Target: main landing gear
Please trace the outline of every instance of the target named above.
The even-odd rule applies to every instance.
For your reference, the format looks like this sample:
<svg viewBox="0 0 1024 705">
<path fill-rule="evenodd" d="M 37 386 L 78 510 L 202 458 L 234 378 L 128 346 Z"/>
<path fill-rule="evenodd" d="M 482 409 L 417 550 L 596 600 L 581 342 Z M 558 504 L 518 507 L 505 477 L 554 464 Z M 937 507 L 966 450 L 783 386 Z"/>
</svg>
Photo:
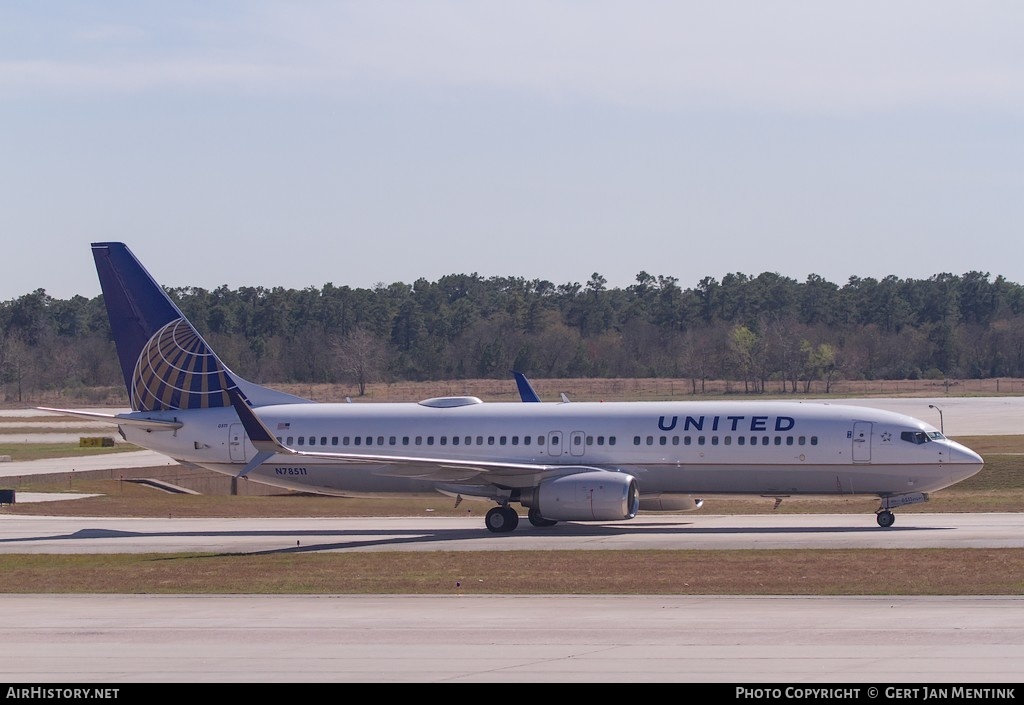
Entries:
<svg viewBox="0 0 1024 705">
<path fill-rule="evenodd" d="M 517 527 L 519 522 L 518 513 L 508 505 L 493 507 L 485 514 L 485 522 L 487 529 L 494 533 L 506 533 L 514 531 Z M 528 513 L 528 518 L 531 524 L 536 527 L 551 527 L 559 522 L 544 518 L 536 508 L 529 508 Z"/>
<path fill-rule="evenodd" d="M 517 512 L 508 505 L 503 505 L 492 508 L 485 514 L 485 522 L 487 529 L 494 533 L 506 533 L 514 531 L 518 525 L 519 519 Z"/>
<path fill-rule="evenodd" d="M 876 518 L 879 526 L 885 528 L 891 527 L 895 521 L 895 517 L 893 513 L 888 510 L 877 512 Z"/>
</svg>

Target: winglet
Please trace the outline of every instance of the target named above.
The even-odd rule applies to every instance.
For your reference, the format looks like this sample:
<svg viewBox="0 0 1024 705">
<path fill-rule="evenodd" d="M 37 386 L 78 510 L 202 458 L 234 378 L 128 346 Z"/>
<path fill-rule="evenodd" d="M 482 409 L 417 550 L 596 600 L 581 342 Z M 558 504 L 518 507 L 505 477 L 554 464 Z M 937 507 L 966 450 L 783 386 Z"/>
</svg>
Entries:
<svg viewBox="0 0 1024 705">
<path fill-rule="evenodd" d="M 541 402 L 540 398 L 524 374 L 521 372 L 513 370 L 513 372 L 520 395 L 523 402 Z"/>
</svg>

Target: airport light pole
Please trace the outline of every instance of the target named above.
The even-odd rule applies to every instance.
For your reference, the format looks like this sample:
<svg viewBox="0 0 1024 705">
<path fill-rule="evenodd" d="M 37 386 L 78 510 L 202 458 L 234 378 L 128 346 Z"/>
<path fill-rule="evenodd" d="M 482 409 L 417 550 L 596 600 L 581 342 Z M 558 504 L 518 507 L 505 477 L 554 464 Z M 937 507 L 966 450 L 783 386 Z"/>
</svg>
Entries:
<svg viewBox="0 0 1024 705">
<path fill-rule="evenodd" d="M 943 413 L 941 409 L 937 406 L 933 404 L 929 404 L 929 408 L 932 408 L 939 412 L 940 420 L 940 431 L 944 436 L 944 430 Z"/>
</svg>

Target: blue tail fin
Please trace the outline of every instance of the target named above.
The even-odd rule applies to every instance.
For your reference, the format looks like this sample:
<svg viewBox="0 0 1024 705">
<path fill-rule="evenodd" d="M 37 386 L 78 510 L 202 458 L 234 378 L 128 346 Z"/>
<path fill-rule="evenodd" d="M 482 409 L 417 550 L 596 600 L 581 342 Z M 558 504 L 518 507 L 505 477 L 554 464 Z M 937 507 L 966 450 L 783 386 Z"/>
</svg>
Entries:
<svg viewBox="0 0 1024 705">
<path fill-rule="evenodd" d="M 134 411 L 154 411 L 230 407 L 231 401 L 226 390 L 236 382 L 255 405 L 299 402 L 307 400 L 246 382 L 230 371 L 207 344 L 164 291 L 122 242 L 92 243 L 92 251 L 131 406 Z"/>
</svg>

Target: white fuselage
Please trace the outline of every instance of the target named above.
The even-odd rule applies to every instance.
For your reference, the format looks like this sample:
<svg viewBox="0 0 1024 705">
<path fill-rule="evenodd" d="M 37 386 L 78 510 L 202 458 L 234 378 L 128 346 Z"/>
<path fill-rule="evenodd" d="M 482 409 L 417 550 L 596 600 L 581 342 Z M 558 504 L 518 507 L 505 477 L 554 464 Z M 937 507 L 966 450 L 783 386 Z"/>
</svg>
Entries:
<svg viewBox="0 0 1024 705">
<path fill-rule="evenodd" d="M 886 496 L 937 491 L 979 472 L 984 461 L 971 450 L 942 436 L 933 426 L 912 417 L 876 409 L 811 402 L 654 402 L 482 403 L 465 397 L 418 403 L 317 403 L 264 406 L 255 410 L 261 420 L 287 448 L 308 452 L 373 456 L 377 461 L 276 454 L 247 475 L 252 480 L 288 489 L 351 496 L 395 492 L 457 491 L 472 496 L 474 487 L 524 488 L 545 478 L 592 468 L 627 473 L 636 477 L 641 495 L 677 494 L 830 495 L 865 494 Z M 183 425 L 175 431 L 150 431 L 122 426 L 127 441 L 212 470 L 236 476 L 255 453 L 233 408 L 137 413 L 138 417 L 180 421 Z M 530 474 L 466 469 L 464 461 L 536 464 L 547 469 Z M 439 460 L 433 470 L 418 464 L 380 462 L 380 456 Z M 444 460 L 462 462 L 445 468 Z"/>
</svg>

